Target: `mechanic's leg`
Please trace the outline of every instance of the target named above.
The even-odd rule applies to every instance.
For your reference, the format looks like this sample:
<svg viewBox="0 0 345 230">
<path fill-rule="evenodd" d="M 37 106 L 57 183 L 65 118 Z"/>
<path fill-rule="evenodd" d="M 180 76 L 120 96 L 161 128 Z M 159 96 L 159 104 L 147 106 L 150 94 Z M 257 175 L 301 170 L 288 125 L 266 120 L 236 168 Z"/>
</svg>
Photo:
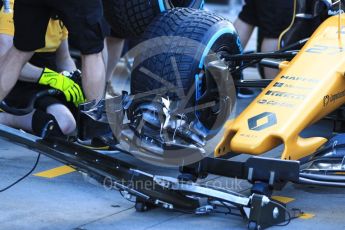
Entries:
<svg viewBox="0 0 345 230">
<path fill-rule="evenodd" d="M 13 46 L 12 47 L 6 54 L 1 57 L 0 62 L 0 101 L 4 99 L 8 94 L 14 86 L 18 79 L 20 74 L 23 67 L 33 55 L 33 52 L 24 52 L 17 49 Z"/>
<path fill-rule="evenodd" d="M 61 104 L 55 104 L 47 107 L 47 113 L 48 113 L 54 116 L 63 134 L 66 135 L 71 134 L 76 128 L 76 122 L 73 116 L 67 107 Z M 34 116 L 40 121 L 33 121 L 33 117 L 36 111 L 24 116 L 17 116 L 10 114 L 4 112 L 0 113 L 0 124 L 6 125 L 14 128 L 21 129 L 29 132 L 33 132 L 33 123 L 39 123 L 44 122 L 45 119 L 42 118 L 42 116 Z M 35 125 L 42 127 L 46 124 Z M 39 127 L 38 130 L 42 131 Z"/>
<path fill-rule="evenodd" d="M 278 39 L 272 38 L 264 38 L 264 39 L 261 46 L 261 51 L 264 52 L 269 52 L 276 51 L 278 47 Z M 279 72 L 279 70 L 271 68 L 266 68 L 268 67 L 264 68 L 264 74 L 266 79 L 272 79 L 276 77 L 276 76 Z"/>
<path fill-rule="evenodd" d="M 234 26 L 236 29 L 240 38 L 243 48 L 245 48 L 250 38 L 255 27 L 254 26 L 247 23 L 243 21 L 239 18 L 234 22 Z"/>
<path fill-rule="evenodd" d="M 45 46 L 45 35 L 48 23 L 51 15 L 50 8 L 46 8 L 40 1 L 14 1 L 14 13 L 13 18 L 15 31 L 12 48 L 0 59 L 0 100 L 3 100 L 4 98 L 14 86 L 21 72 L 23 67 L 33 55 L 34 51 Z"/>
<path fill-rule="evenodd" d="M 94 100 L 98 101 L 102 99 L 104 95 L 105 87 L 105 66 L 102 53 L 101 52 L 96 54 L 82 55 L 82 71 L 83 75 L 82 80 L 84 92 L 86 97 L 88 101 Z"/>
<path fill-rule="evenodd" d="M 76 128 L 76 122 L 73 115 L 72 114 L 68 108 L 62 104 L 54 104 L 47 107 L 47 108 L 46 112 L 54 116 L 60 128 L 60 129 L 64 135 L 68 135 L 72 133 Z"/>
<path fill-rule="evenodd" d="M 69 31 L 69 38 L 73 45 L 81 51 L 82 55 L 82 73 L 83 75 L 82 80 L 84 92 L 87 100 L 95 100 L 99 101 L 103 98 L 105 87 L 105 65 L 103 60 L 102 51 L 104 47 L 104 42 L 107 31 L 106 32 L 107 25 L 105 20 L 103 17 L 103 6 L 101 0 L 89 0 L 85 1 L 67 0 L 61 1 L 60 0 L 49 1 L 52 8 L 58 11 L 60 17 Z M 76 15 L 75 9 L 79 9 Z"/>
<path fill-rule="evenodd" d="M 32 119 L 34 112 L 24 116 L 17 116 L 3 112 L 1 112 L 0 115 L 0 124 L 2 124 L 11 127 L 24 130 L 30 132 L 32 131 Z"/>
<path fill-rule="evenodd" d="M 121 56 L 124 45 L 124 39 L 121 39 L 113 37 L 107 37 L 106 40 L 107 60 L 106 58 L 106 81 L 107 91 L 111 96 L 115 96 L 115 89 L 113 88 L 112 81 L 113 73 L 116 66 Z"/>
<path fill-rule="evenodd" d="M 103 58 L 104 63 L 106 72 L 107 73 L 108 59 L 108 53 L 107 42 L 105 38 L 104 43 L 104 48 L 102 52 Z M 106 75 L 106 82 L 107 80 L 107 74 Z"/>
<path fill-rule="evenodd" d="M 124 39 L 121 39 L 113 37 L 107 37 L 106 40 L 108 55 L 107 61 L 106 80 L 107 82 L 111 81 L 111 78 L 115 68 L 121 56 L 124 45 Z"/>
</svg>

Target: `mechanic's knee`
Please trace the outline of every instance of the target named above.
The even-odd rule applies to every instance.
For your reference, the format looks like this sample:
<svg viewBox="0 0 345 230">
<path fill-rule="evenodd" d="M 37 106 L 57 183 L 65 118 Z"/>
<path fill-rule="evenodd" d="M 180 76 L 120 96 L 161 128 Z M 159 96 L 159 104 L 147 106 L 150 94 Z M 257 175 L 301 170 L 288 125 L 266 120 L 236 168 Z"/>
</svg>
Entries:
<svg viewBox="0 0 345 230">
<path fill-rule="evenodd" d="M 13 118 L 8 114 L 4 112 L 0 112 L 0 124 L 9 126 L 13 126 Z"/>
<path fill-rule="evenodd" d="M 53 115 L 57 122 L 60 128 L 61 132 L 65 135 L 71 134 L 76 128 L 76 122 L 74 117 L 68 108 L 61 104 L 54 104 L 56 105 L 52 105 L 47 108 L 47 113 Z"/>
<path fill-rule="evenodd" d="M 75 131 L 76 127 L 76 122 L 74 118 L 68 117 L 68 119 L 66 115 L 66 117 L 67 118 L 62 121 L 57 119 L 59 127 L 60 127 L 60 129 L 64 135 L 68 135 Z"/>
<path fill-rule="evenodd" d="M 76 122 L 73 116 L 70 112 L 71 111 L 66 110 L 57 114 L 53 114 L 59 125 L 60 129 L 64 135 L 68 135 L 72 133 L 76 128 Z"/>
</svg>

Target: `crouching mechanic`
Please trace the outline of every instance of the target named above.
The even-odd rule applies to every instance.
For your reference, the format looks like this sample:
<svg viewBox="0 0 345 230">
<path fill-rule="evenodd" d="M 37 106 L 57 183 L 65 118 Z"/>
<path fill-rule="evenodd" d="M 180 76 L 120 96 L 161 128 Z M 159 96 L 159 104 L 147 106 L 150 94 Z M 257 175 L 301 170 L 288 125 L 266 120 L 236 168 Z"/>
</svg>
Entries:
<svg viewBox="0 0 345 230">
<path fill-rule="evenodd" d="M 80 103 L 84 102 L 84 97 L 80 86 L 69 78 L 69 74 L 62 75 L 52 70 L 61 72 L 78 74 L 75 64 L 70 56 L 69 52 L 67 39 L 68 33 L 60 20 L 52 17 L 49 22 L 45 36 L 46 44 L 44 48 L 37 50 L 29 62 L 23 67 L 19 80 L 9 95 L 5 98 L 5 102 L 11 107 L 20 108 L 26 107 L 32 98 L 39 92 L 48 89 L 54 88 L 60 90 L 62 93 L 61 97 L 46 96 L 37 100 L 35 104 L 35 111 L 30 114 L 23 116 L 16 116 L 6 113 L 0 113 L 0 123 L 6 125 L 32 132 L 38 136 L 42 136 L 49 122 L 57 122 L 58 126 L 55 127 L 54 135 L 67 135 L 73 132 L 76 127 L 76 122 L 73 114 L 76 113 L 76 106 Z M 0 57 L 6 58 L 6 53 L 12 47 L 14 34 L 13 13 L 5 13 L 1 9 L 0 16 Z M 11 5 L 13 10 L 14 0 L 12 0 Z"/>
</svg>

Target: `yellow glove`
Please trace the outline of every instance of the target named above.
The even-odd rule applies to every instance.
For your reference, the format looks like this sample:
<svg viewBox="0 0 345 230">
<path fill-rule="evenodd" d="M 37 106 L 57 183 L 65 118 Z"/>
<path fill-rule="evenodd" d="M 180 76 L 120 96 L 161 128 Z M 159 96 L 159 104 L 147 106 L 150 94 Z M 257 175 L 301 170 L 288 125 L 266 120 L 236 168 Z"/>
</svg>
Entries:
<svg viewBox="0 0 345 230">
<path fill-rule="evenodd" d="M 51 70 L 47 68 L 44 68 L 38 83 L 42 85 L 46 85 L 63 92 L 66 98 L 66 101 L 71 102 L 73 102 L 76 107 L 80 104 L 85 102 L 83 91 L 82 91 L 80 86 L 71 79 L 66 76 L 63 75 Z"/>
</svg>

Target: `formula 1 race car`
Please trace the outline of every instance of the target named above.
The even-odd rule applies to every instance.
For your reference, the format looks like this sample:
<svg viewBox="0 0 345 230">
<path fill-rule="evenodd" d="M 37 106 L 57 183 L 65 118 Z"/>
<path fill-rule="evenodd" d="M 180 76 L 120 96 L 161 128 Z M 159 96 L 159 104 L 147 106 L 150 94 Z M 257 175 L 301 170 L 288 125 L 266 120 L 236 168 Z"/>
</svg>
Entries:
<svg viewBox="0 0 345 230">
<path fill-rule="evenodd" d="M 215 14 L 197 9 L 176 8 L 159 15 L 145 30 L 141 42 L 130 54 L 134 59 L 131 77 L 131 92 L 96 103 L 91 102 L 80 106 L 77 138 L 90 142 L 92 147 L 107 146 L 109 152 L 114 150 L 130 154 L 150 163 L 180 167 L 181 176 L 177 178 L 151 175 L 140 170 L 140 165 L 135 166 L 115 157 L 106 156 L 103 150 L 91 150 L 77 142 L 48 135 L 40 138 L 0 125 L 0 136 L 27 146 L 92 176 L 105 178 L 128 197 L 136 197 L 136 210 L 143 211 L 155 206 L 196 214 L 219 212 L 241 216 L 247 218 L 249 229 L 262 229 L 289 221 L 294 216 L 286 206 L 270 198 L 273 190 L 281 190 L 288 182 L 305 185 L 315 185 L 335 187 L 345 187 L 344 166 L 344 134 L 339 134 L 329 139 L 318 137 L 303 138 L 299 135 L 305 128 L 324 118 L 333 119 L 337 124 L 338 131 L 342 131 L 343 111 L 342 106 L 345 101 L 345 63 L 343 26 L 345 22 L 341 1 L 307 0 L 295 0 L 295 17 L 290 27 L 281 36 L 281 50 L 267 53 L 242 54 L 242 49 L 235 29 L 229 21 Z M 247 180 L 253 185 L 249 196 L 218 188 L 204 186 L 197 183 L 197 179 L 206 177 L 211 174 Z M 234 119 L 235 90 L 242 87 L 264 88 L 258 97 L 238 116 Z M 270 67 L 279 68 L 280 72 L 274 80 L 242 80 L 242 70 L 257 63 Z M 259 156 L 281 144 L 285 146 L 280 160 Z M 24 114 L 32 110 L 35 98 L 30 106 L 21 110 L 10 108 L 2 102 L 0 106 L 3 110 L 17 114 Z M 229 158 L 239 154 L 255 155 L 244 162 L 235 161 Z M 214 142 L 221 134 L 222 138 L 218 145 Z M 213 146 L 212 152 L 214 156 L 210 156 L 209 146 Z M 56 90 L 42 93 L 57 94 Z"/>
</svg>

